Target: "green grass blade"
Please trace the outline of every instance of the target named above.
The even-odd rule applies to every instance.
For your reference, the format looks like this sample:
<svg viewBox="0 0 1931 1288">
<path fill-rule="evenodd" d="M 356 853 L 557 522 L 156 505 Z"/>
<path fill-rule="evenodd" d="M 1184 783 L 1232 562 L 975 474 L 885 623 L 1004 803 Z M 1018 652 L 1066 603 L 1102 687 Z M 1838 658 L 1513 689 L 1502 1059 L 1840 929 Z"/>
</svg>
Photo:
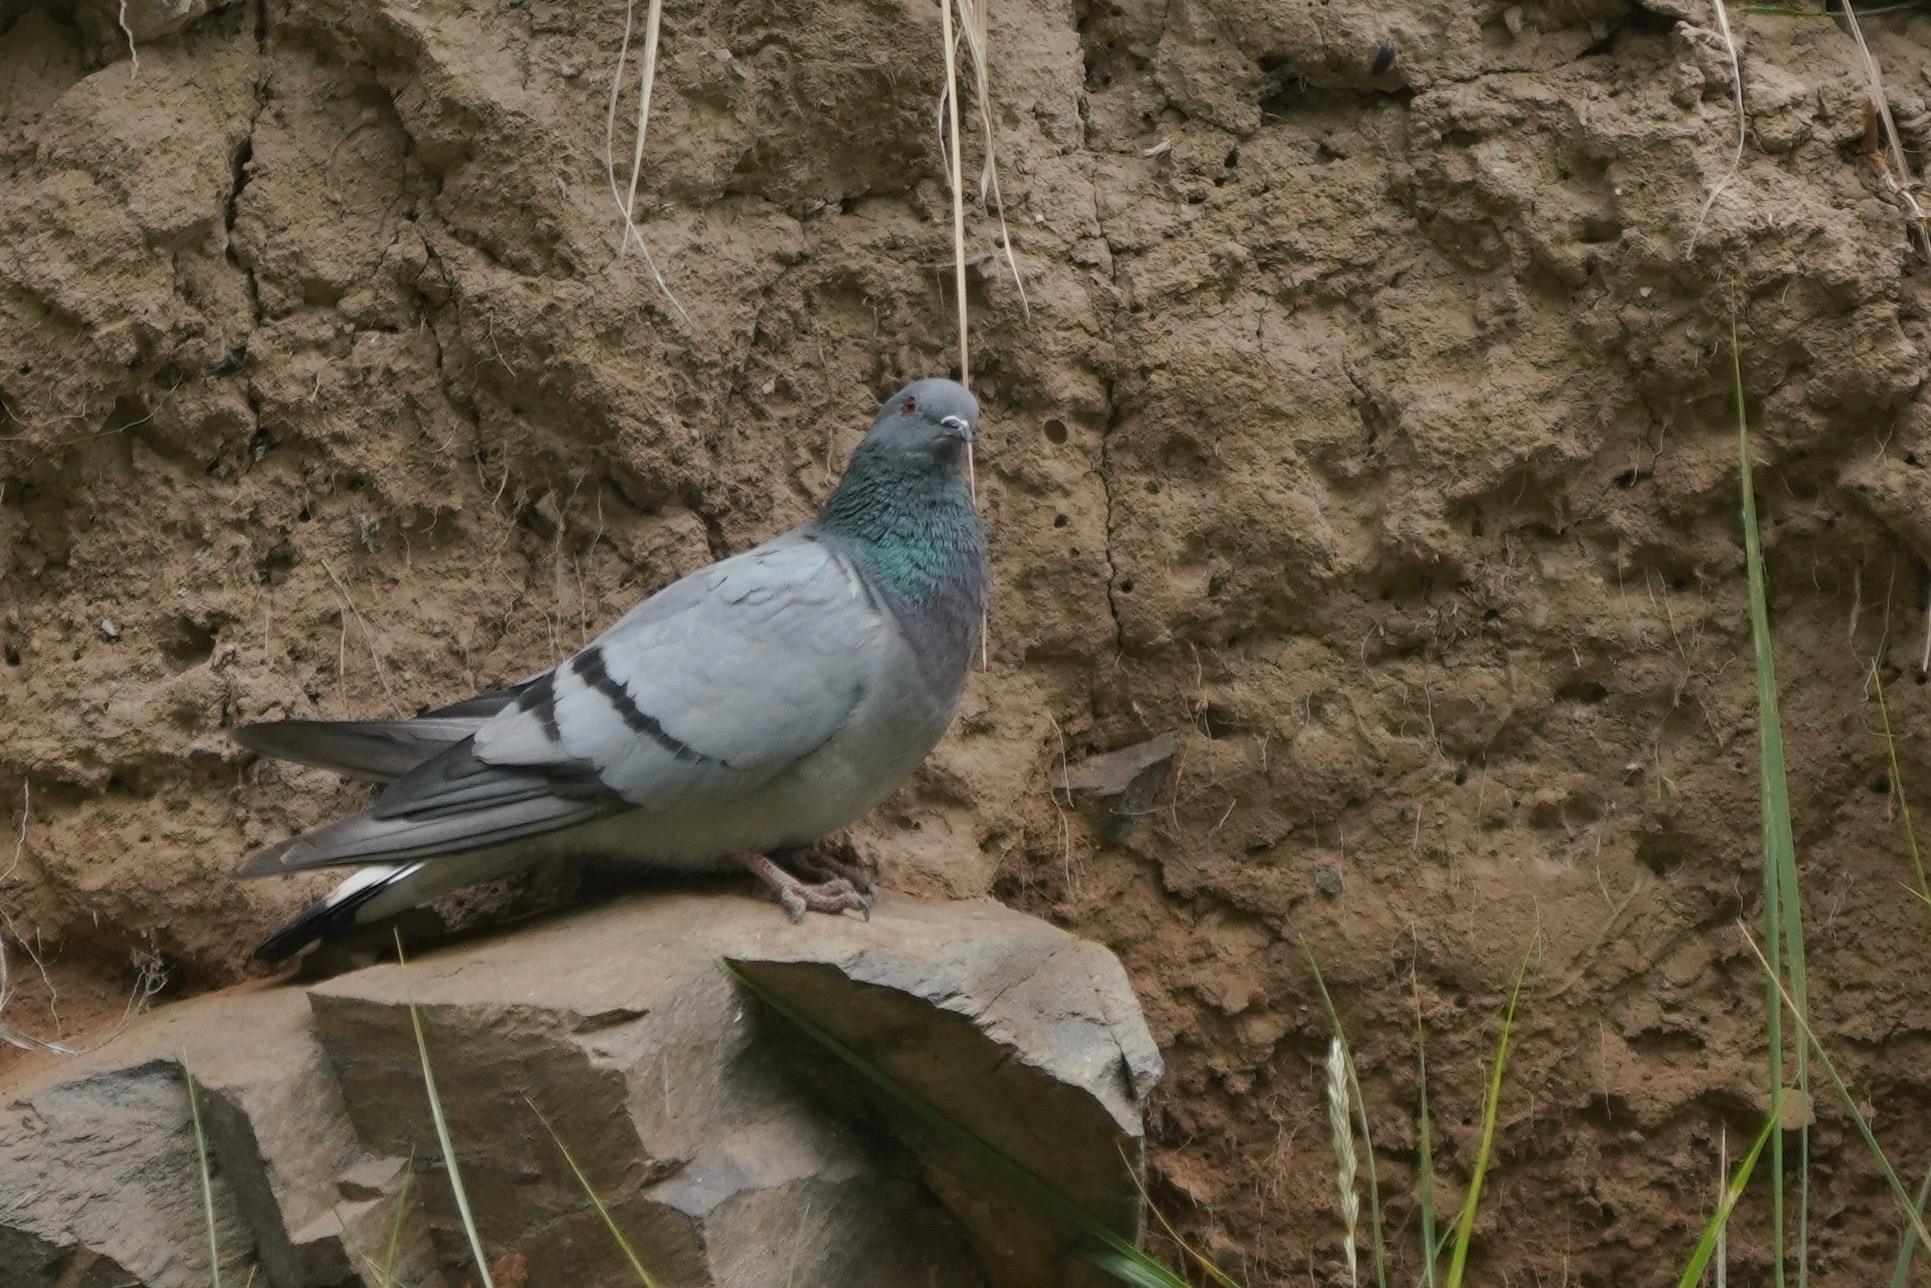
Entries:
<svg viewBox="0 0 1931 1288">
<path fill-rule="evenodd" d="M 1724 1192 L 1715 1212 L 1711 1216 L 1678 1282 L 1678 1288 L 1695 1288 L 1700 1281 L 1731 1215 L 1744 1190 L 1766 1144 L 1777 1130 L 1781 1115 L 1781 1098 L 1773 1103 L 1767 1120 Z"/>
<path fill-rule="evenodd" d="M 1161 1265 L 1025 1165 L 910 1092 L 865 1057 L 723 960 L 718 967 L 727 977 L 920 1120 L 925 1125 L 969 1153 L 1056 1216 L 1085 1235 L 1096 1245 L 1087 1255 L 1096 1265 L 1126 1282 L 1160 1288 L 1188 1288 L 1185 1281 Z"/>
<path fill-rule="evenodd" d="M 1490 1158 L 1499 1111 L 1499 1099 L 1510 1036 L 1522 985 L 1535 944 L 1533 940 L 1515 975 L 1496 1047 L 1487 1087 L 1479 1146 L 1467 1193 L 1458 1216 L 1449 1268 L 1444 1280 L 1446 1288 L 1461 1288 L 1479 1200 Z"/>
<path fill-rule="evenodd" d="M 1241 1288 L 1236 1282 L 1182 1236 L 1153 1201 L 1144 1184 L 1122 1148 L 1120 1156 L 1146 1209 L 1152 1213 L 1172 1242 L 1191 1260 L 1195 1263 L 1209 1280 L 1223 1288 Z"/>
<path fill-rule="evenodd" d="M 407 1209 L 406 1201 L 413 1178 L 413 1149 L 406 1162 L 394 1202 L 395 1213 L 383 1264 L 379 1269 L 384 1284 L 394 1283 L 393 1268 L 399 1245 Z"/>
<path fill-rule="evenodd" d="M 196 1146 L 200 1182 L 209 1248 L 211 1284 L 213 1288 L 221 1288 L 221 1270 L 216 1218 L 207 1141 L 199 1108 L 195 1079 L 183 1066 L 183 1072 L 191 1113 L 192 1128 Z"/>
<path fill-rule="evenodd" d="M 435 1081 L 425 1036 L 417 1006 L 410 1000 L 408 1007 L 434 1127 L 460 1217 L 483 1288 L 494 1288 L 487 1260 L 473 1216 Z M 395 937 L 399 965 L 407 966 L 399 934 Z"/>
<path fill-rule="evenodd" d="M 1088 1260 L 1118 1280 L 1135 1288 L 1170 1288 L 1177 1283 L 1185 1284 L 1156 1263 L 1151 1263 L 1143 1254 L 1122 1252 L 1110 1246 L 1096 1245 L 1082 1253 Z"/>
<path fill-rule="evenodd" d="M 1931 906 L 1931 879 L 1927 879 L 1921 848 L 1917 840 L 1897 752 L 1896 738 L 1889 719 L 1887 703 L 1879 663 L 1874 657 L 1870 672 L 1879 711 L 1893 794 L 1898 806 L 1900 820 L 1911 859 L 1915 884 L 1911 891 L 1922 902 Z M 1915 1230 L 1908 1221 L 1901 1235 L 1889 1288 L 1907 1288 L 1917 1242 Z M 1928 1168 L 1915 1196 L 1914 1209 L 1922 1216 L 1931 1193 L 1931 1168 Z"/>
<path fill-rule="evenodd" d="M 1362 1142 L 1368 1177 L 1371 1243 L 1376 1288 L 1387 1288 L 1382 1215 L 1379 1196 L 1378 1175 L 1368 1118 L 1349 1043 L 1317 962 L 1304 940 L 1301 945 L 1308 962 L 1334 1037 L 1341 1047 L 1348 1085 Z"/>
<path fill-rule="evenodd" d="M 1915 890 L 1921 900 L 1931 903 L 1931 881 L 1927 877 L 1920 847 L 1917 841 L 1896 751 L 1896 740 L 1892 730 L 1879 666 L 1874 658 L 1871 671 L 1889 766 L 1892 791 L 1899 808 L 1900 818 L 1913 866 Z"/>
<path fill-rule="evenodd" d="M 1420 1233 L 1423 1255 L 1422 1288 L 1435 1288 L 1435 1269 L 1441 1246 L 1436 1230 L 1436 1220 L 1431 1132 L 1424 1035 L 1418 984 L 1414 984 L 1419 1102 L 1418 1127 L 1419 1160 L 1418 1199 L 1420 1214 Z"/>
<path fill-rule="evenodd" d="M 1902 1235 L 1890 1282 L 1890 1288 L 1907 1288 L 1916 1245 L 1916 1230 L 1914 1225 L 1908 1221 Z M 1926 1205 L 1927 1198 L 1931 1198 L 1931 1169 L 1928 1170 L 1916 1193 L 1914 1207 L 1921 1221 Z"/>
<path fill-rule="evenodd" d="M 558 1148 L 575 1177 L 595 1208 L 604 1225 L 626 1259 L 643 1288 L 659 1288 L 656 1282 L 642 1264 L 603 1202 L 563 1141 L 532 1100 L 526 1096 L 525 1101 Z"/>
<path fill-rule="evenodd" d="M 1800 1017 L 1807 1014 L 1803 933 L 1773 651 L 1768 619 L 1765 573 L 1756 507 L 1740 352 L 1732 322 L 1732 375 L 1739 438 L 1740 486 L 1754 664 L 1759 710 L 1759 776 L 1766 955 L 1772 971 L 1771 990 L 1766 996 L 1767 1072 L 1771 1097 L 1780 1097 L 1783 1089 L 1783 1033 L 1778 993 L 1787 978 Z M 1774 1283 L 1781 1288 L 1785 1271 L 1785 1176 L 1782 1133 L 1772 1136 L 1772 1254 Z M 1798 1283 L 1807 1284 L 1808 1126 L 1799 1132 L 1798 1217 Z M 1800 1043 L 1797 1050 L 1797 1084 L 1809 1099 L 1808 1049 Z"/>
<path fill-rule="evenodd" d="M 1845 1082 L 1790 993 L 1779 984 L 1777 990 L 1803 1037 L 1813 1051 L 1891 1190 L 1894 1198 L 1919 1240 L 1931 1246 L 1931 1232 L 1927 1232 L 1923 1218 L 1882 1149 L 1867 1119 L 1860 1109 Z M 1740 926 L 1747 944 L 1767 971 L 1768 961 L 1745 929 Z"/>
</svg>

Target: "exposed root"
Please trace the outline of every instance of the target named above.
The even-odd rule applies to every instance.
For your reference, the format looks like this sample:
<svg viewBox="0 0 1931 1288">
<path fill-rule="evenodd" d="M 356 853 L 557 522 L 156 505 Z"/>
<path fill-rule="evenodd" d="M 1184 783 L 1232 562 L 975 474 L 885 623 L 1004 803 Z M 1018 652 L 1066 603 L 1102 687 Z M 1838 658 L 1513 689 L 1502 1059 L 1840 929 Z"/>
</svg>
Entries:
<svg viewBox="0 0 1931 1288">
<path fill-rule="evenodd" d="M 1843 0 L 1843 11 L 1849 32 L 1856 45 L 1866 79 L 1869 102 L 1865 147 L 1887 189 L 1908 220 L 1920 253 L 1927 262 L 1931 262 L 1931 219 L 1917 197 L 1918 185 L 1903 148 L 1888 103 L 1879 66 L 1863 35 L 1852 0 Z M 1882 143 L 1888 145 L 1888 156 L 1880 148 L 1880 140 L 1875 137 L 1879 122 L 1882 127 Z"/>
</svg>

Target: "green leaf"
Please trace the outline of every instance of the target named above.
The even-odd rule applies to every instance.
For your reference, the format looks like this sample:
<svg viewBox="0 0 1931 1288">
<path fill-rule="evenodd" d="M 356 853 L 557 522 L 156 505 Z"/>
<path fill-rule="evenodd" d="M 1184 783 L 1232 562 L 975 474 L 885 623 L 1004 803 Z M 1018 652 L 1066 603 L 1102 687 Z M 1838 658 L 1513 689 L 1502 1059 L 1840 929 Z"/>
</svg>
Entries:
<svg viewBox="0 0 1931 1288">
<path fill-rule="evenodd" d="M 209 1248 L 211 1284 L 213 1288 L 221 1288 L 221 1271 L 216 1219 L 207 1142 L 199 1107 L 195 1080 L 183 1065 L 183 1071 L 191 1113 L 192 1128 L 196 1146 L 200 1182 Z"/>
<path fill-rule="evenodd" d="M 483 1288 L 494 1288 L 486 1257 L 470 1206 L 435 1081 L 425 1036 L 417 1007 L 410 1000 L 408 1008 L 435 1131 L 459 1214 Z M 399 967 L 407 967 L 398 931 L 396 941 Z"/>
<path fill-rule="evenodd" d="M 1434 1288 L 1436 1263 L 1440 1255 L 1441 1243 L 1437 1235 L 1430 1117 L 1424 1035 L 1417 982 L 1415 991 L 1419 1110 L 1418 1123 L 1420 1232 L 1423 1256 L 1423 1288 Z"/>
<path fill-rule="evenodd" d="M 1448 1271 L 1444 1281 L 1446 1288 L 1461 1288 L 1480 1195 L 1491 1156 L 1494 1133 L 1499 1113 L 1499 1099 L 1510 1035 L 1522 985 L 1535 945 L 1533 939 L 1515 974 L 1489 1076 L 1479 1146 L 1467 1193 L 1459 1213 Z"/>
<path fill-rule="evenodd" d="M 565 1144 L 532 1099 L 526 1096 L 525 1101 L 558 1148 L 613 1239 L 628 1262 L 643 1288 L 659 1288 L 656 1282 L 642 1264 L 603 1202 Z"/>
<path fill-rule="evenodd" d="M 1781 1114 L 1781 1098 L 1773 1103 L 1768 1118 L 1726 1189 L 1715 1212 L 1711 1216 L 1678 1282 L 1678 1288 L 1696 1288 L 1713 1254 L 1719 1238 L 1751 1175 L 1765 1146 L 1777 1128 Z"/>
<path fill-rule="evenodd" d="M 1772 978 L 1766 1000 L 1767 1078 L 1771 1097 L 1781 1097 L 1783 1089 L 1783 1033 L 1777 993 L 1786 979 L 1799 1021 L 1808 1015 L 1803 927 L 1775 669 L 1767 606 L 1765 571 L 1753 485 L 1753 471 L 1739 346 L 1733 321 L 1731 326 L 1733 391 L 1738 428 L 1741 500 L 1754 664 L 1759 713 L 1759 782 L 1765 950 Z M 1785 1199 L 1782 1133 L 1772 1136 L 1772 1254 L 1774 1283 L 1780 1288 L 1784 1282 Z M 1798 1283 L 1808 1284 L 1808 1126 L 1799 1130 L 1798 1213 Z M 1799 1042 L 1796 1054 L 1797 1086 L 1809 1098 L 1808 1048 Z"/>
</svg>

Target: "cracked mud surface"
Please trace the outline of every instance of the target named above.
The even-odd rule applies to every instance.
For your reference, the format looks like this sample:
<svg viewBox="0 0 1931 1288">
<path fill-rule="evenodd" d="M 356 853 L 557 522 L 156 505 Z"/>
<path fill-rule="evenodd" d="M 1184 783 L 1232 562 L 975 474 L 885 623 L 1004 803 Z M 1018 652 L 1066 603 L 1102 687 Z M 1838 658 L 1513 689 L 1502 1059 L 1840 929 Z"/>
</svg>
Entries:
<svg viewBox="0 0 1931 1288">
<path fill-rule="evenodd" d="M 854 838 L 894 890 L 999 894 L 1119 951 L 1171 1069 L 1154 1119 L 1154 1199 L 1256 1285 L 1341 1281 L 1319 1068 L 1326 1036 L 1296 940 L 1318 953 L 1356 1043 L 1404 1280 L 1412 1257 L 1413 973 L 1419 987 L 1446 1200 L 1473 1157 L 1483 1065 L 1511 968 L 1539 930 L 1480 1232 L 1481 1282 L 1649 1283 L 1682 1258 L 1713 1192 L 1718 1133 L 1736 1149 L 1762 1111 L 1760 988 L 1734 920 L 1756 915 L 1754 734 L 1727 339 L 1739 316 L 1778 633 L 1818 1021 L 1907 1172 L 1931 1151 L 1924 910 L 1914 907 L 1866 670 L 1881 662 L 1907 788 L 1931 791 L 1931 689 L 1913 683 L 1931 534 L 1928 279 L 1864 149 L 1860 83 L 1836 27 L 1767 17 L 1740 24 L 1750 146 L 1708 214 L 1735 147 L 1728 59 L 1698 8 L 1648 5 L 1014 3 L 993 6 L 995 125 L 1032 321 L 994 257 L 974 270 L 975 384 L 990 413 L 977 464 L 995 560 L 991 664 L 929 768 Z M 0 840 L 0 912 L 46 964 L 46 982 L 16 947 L 9 1022 L 77 1035 L 120 1012 L 136 954 L 159 954 L 180 991 L 236 979 L 252 940 L 316 887 L 226 880 L 237 857 L 360 799 L 329 776 L 249 762 L 221 731 L 247 718 L 413 710 L 545 665 L 658 583 L 801 519 L 826 492 L 879 391 L 949 361 L 948 234 L 932 131 L 937 13 L 839 2 L 671 6 L 645 180 L 646 234 L 688 321 L 618 245 L 601 149 L 619 9 L 268 1 L 228 6 L 142 48 L 138 79 L 98 6 L 0 4 L 0 815 L 23 847 Z M 1817 1283 L 1867 1284 L 1896 1247 L 1881 1181 L 1828 1106 L 1815 1138 Z M 1064 760 L 1182 731 L 1171 799 L 1116 848 L 1049 797 Z M 1906 144 L 1924 159 L 1931 18 L 1871 21 Z M 1746 1203 L 1732 1240 L 1734 1276 L 1763 1280 L 1763 1204 Z M 991 250 L 997 221 L 974 217 L 972 250 Z"/>
</svg>

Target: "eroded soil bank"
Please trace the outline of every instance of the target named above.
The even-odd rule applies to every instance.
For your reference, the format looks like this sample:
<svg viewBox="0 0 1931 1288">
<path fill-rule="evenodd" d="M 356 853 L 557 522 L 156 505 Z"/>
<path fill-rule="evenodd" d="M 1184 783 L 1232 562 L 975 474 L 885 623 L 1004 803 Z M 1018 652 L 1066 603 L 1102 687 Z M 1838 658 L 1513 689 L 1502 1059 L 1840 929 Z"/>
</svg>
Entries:
<svg viewBox="0 0 1931 1288">
<path fill-rule="evenodd" d="M 1404 1283 L 1414 1267 L 1414 1016 L 1420 998 L 1447 1204 L 1472 1160 L 1484 1064 L 1510 971 L 1538 933 L 1480 1232 L 1479 1282 L 1632 1284 L 1671 1278 L 1713 1197 L 1720 1135 L 1734 1154 L 1762 1114 L 1762 986 L 1735 921 L 1757 916 L 1755 701 L 1747 645 L 1729 337 L 1735 316 L 1758 458 L 1819 1025 L 1905 1172 L 1931 1155 L 1926 910 L 1915 905 L 1868 671 L 1885 678 L 1906 788 L 1931 792 L 1931 693 L 1916 678 L 1931 517 L 1926 270 L 1866 148 L 1862 73 L 1830 20 L 1734 15 L 1750 127 L 1738 168 L 1730 60 L 1701 4 L 998 0 L 992 10 L 996 143 L 1031 316 L 995 256 L 996 220 L 973 217 L 975 384 L 989 411 L 977 472 L 994 539 L 992 646 L 955 737 L 856 841 L 898 890 L 999 896 L 1114 947 L 1130 970 L 1170 1069 L 1154 1115 L 1153 1197 L 1257 1285 L 1341 1282 L 1320 1067 L 1327 1038 L 1297 940 L 1319 955 L 1356 1044 Z M 852 0 L 672 1 L 644 180 L 646 237 L 683 312 L 624 256 L 601 154 L 620 4 L 233 3 L 128 53 L 111 5 L 0 2 L 0 809 L 0 890 L 18 1028 L 81 1037 L 121 1012 L 141 961 L 187 992 L 239 978 L 249 943 L 314 888 L 226 880 L 235 858 L 358 799 L 330 776 L 250 763 L 221 731 L 263 715 L 409 711 L 542 666 L 665 579 L 798 520 L 823 496 L 880 391 L 950 360 L 949 238 L 932 129 L 940 75 L 936 8 Z M 1898 1225 L 1864 1149 L 1828 1106 L 1815 1137 L 1814 1282 L 1862 1286 L 1887 1273 Z M 1137 830 L 1113 845 L 1050 794 L 1068 764 L 1176 730 L 1177 772 Z M 1868 19 L 1906 148 L 1924 160 L 1931 17 Z M 1763 1200 L 1747 1200 L 1731 1243 L 1734 1282 L 1765 1282 Z"/>
</svg>

